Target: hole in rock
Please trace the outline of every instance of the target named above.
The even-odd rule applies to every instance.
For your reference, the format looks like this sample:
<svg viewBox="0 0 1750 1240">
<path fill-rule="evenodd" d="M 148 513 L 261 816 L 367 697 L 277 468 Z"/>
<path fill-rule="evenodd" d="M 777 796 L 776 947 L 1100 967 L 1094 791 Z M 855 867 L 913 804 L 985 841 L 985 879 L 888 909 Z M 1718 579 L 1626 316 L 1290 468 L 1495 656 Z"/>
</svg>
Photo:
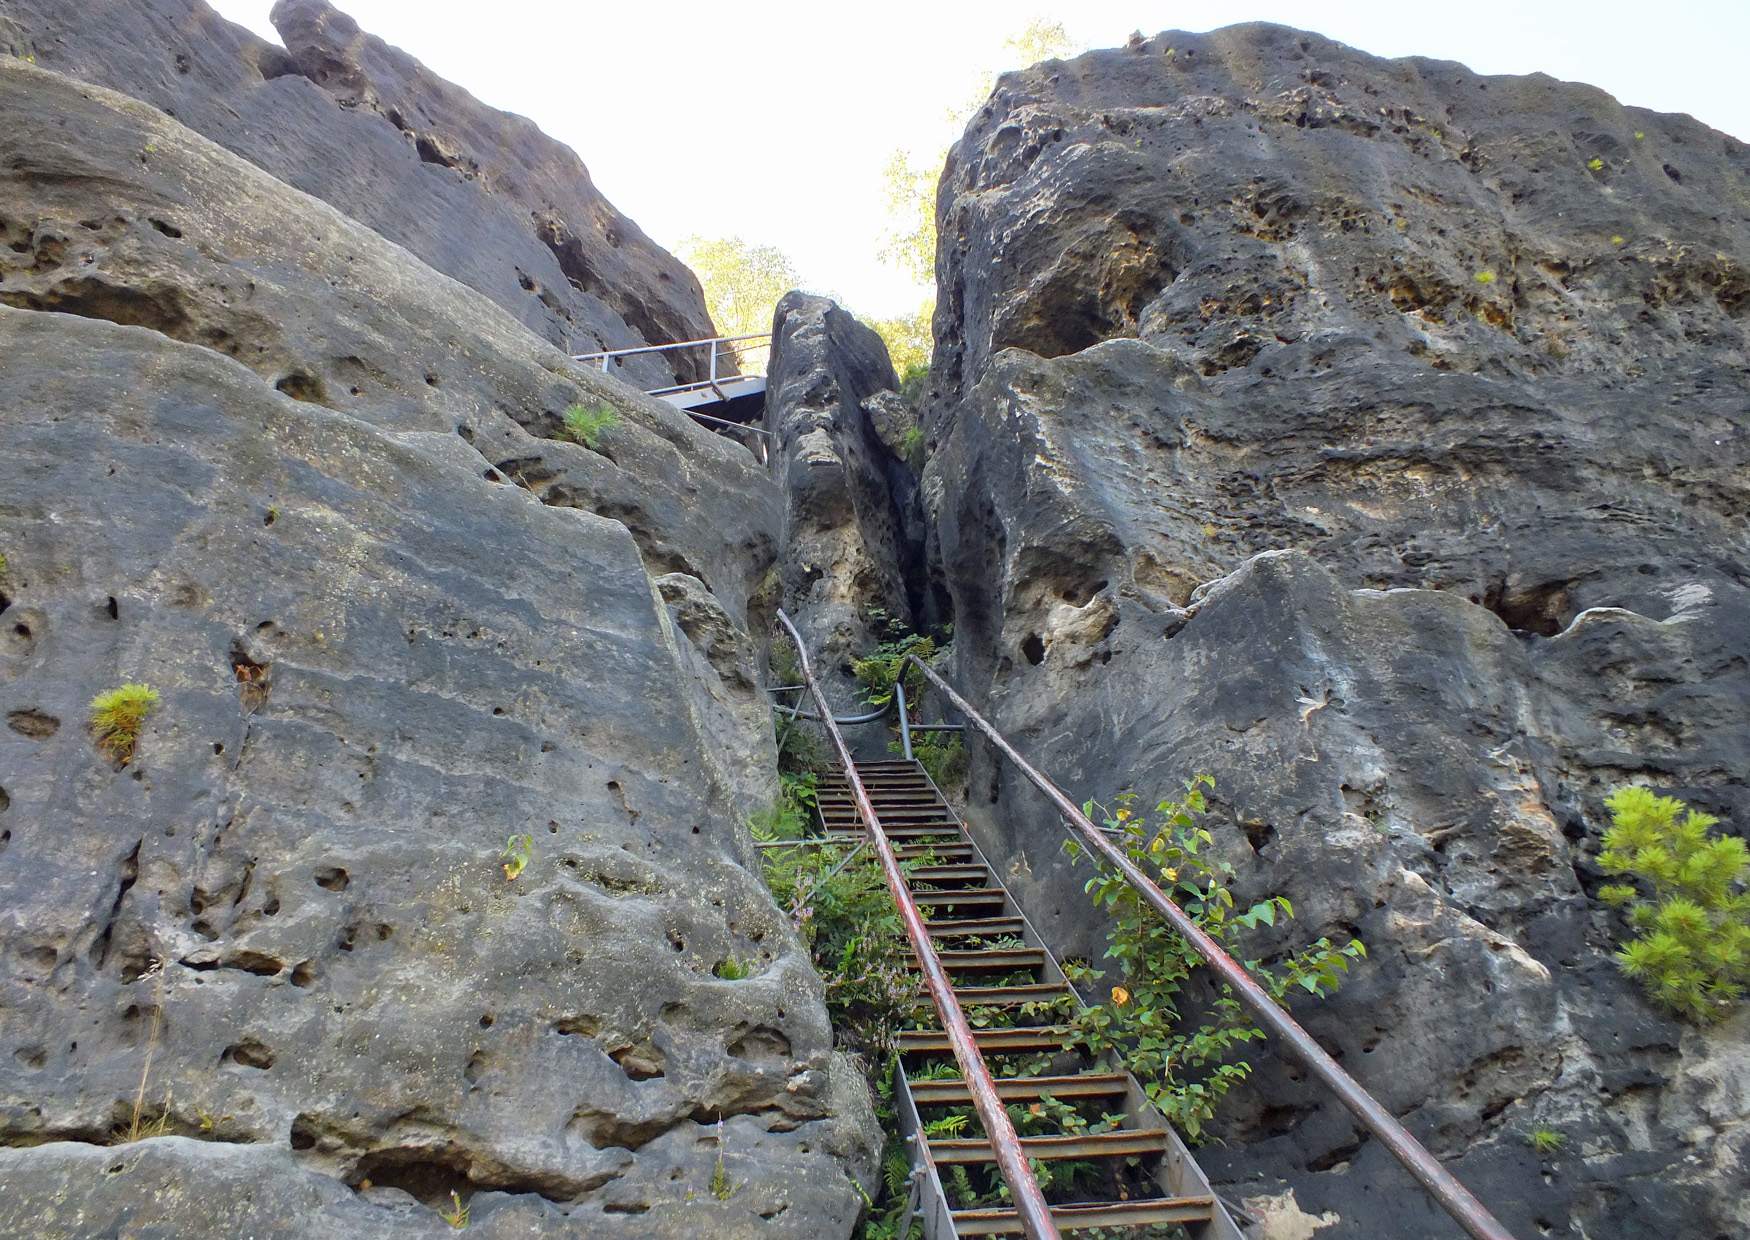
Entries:
<svg viewBox="0 0 1750 1240">
<path fill-rule="evenodd" d="M 117 599 L 113 596 L 108 596 L 106 604 L 106 610 L 108 615 L 111 620 L 115 620 L 119 619 L 119 607 Z"/>
<path fill-rule="evenodd" d="M 1040 635 L 1036 633 L 1031 633 L 1023 640 L 1020 647 L 1021 652 L 1031 665 L 1037 666 L 1043 663 L 1046 655 L 1046 648 Z"/>
<path fill-rule="evenodd" d="M 14 731 L 31 739 L 42 740 L 53 736 L 60 727 L 59 719 L 34 708 L 11 711 L 7 717 L 8 726 Z"/>
<path fill-rule="evenodd" d="M 227 1047 L 222 1055 L 222 1062 L 258 1070 L 266 1070 L 272 1067 L 275 1060 L 273 1053 L 257 1039 L 249 1038 Z"/>
<path fill-rule="evenodd" d="M 299 988 L 310 988 L 316 980 L 316 974 L 311 961 L 305 960 L 296 965 L 292 971 L 290 979 L 292 984 Z"/>
<path fill-rule="evenodd" d="M 317 885 L 329 891 L 338 892 L 346 890 L 350 881 L 349 873 L 344 869 L 339 867 L 325 867 L 314 872 L 314 880 Z"/>
</svg>

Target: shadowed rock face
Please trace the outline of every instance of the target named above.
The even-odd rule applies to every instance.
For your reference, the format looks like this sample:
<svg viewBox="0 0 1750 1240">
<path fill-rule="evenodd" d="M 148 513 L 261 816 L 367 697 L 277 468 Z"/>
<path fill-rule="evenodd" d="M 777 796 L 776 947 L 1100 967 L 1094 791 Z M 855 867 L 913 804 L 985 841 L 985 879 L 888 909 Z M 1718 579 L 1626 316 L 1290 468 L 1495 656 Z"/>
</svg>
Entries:
<svg viewBox="0 0 1750 1240">
<path fill-rule="evenodd" d="M 570 353 L 715 335 L 696 277 L 597 193 L 577 156 L 525 119 L 487 107 L 325 4 L 286 0 L 272 14 L 287 47 L 277 47 L 220 17 L 199 0 L 157 0 L 90 6 L 55 0 L 5 0 L 0 5 L 0 50 L 144 100 L 294 187 L 318 197 L 498 303 L 529 328 Z M 647 357 L 627 361 L 625 377 L 648 388 L 671 381 L 667 364 Z M 692 378 L 693 359 L 681 359 L 682 378 Z"/>
<path fill-rule="evenodd" d="M 1282 891 L 1300 914 L 1282 943 L 1359 933 L 1371 959 L 1335 1000 L 1296 1009 L 1328 1046 L 1520 1233 L 1735 1235 L 1750 1226 L 1739 1184 L 1749 1139 L 1750 1016 L 1702 1032 L 1675 1024 L 1624 981 L 1609 958 L 1621 927 L 1594 899 L 1604 794 L 1622 781 L 1645 781 L 1745 825 L 1750 819 L 1750 433 L 1745 326 L 1750 150 L 1688 119 L 1623 108 L 1596 90 L 1540 78 L 1482 78 L 1447 62 L 1378 60 L 1302 32 L 1255 26 L 1159 38 L 1006 76 L 953 152 L 942 180 L 931 460 L 924 481 L 937 577 L 954 598 L 956 676 L 1014 741 L 1079 797 L 1135 790 L 1150 804 L 1198 770 L 1218 777 L 1219 842 L 1248 898 Z M 1268 1055 L 1204 1163 L 1285 1236 L 1435 1235 L 1451 1229 L 1337 1105 Z M 971 784 L 985 842 L 1045 934 L 1071 952 L 1102 949 L 1078 873 L 1059 856 L 1060 828 L 1031 791 L 975 751 Z M 1537 1125 L 1567 1134 L 1562 1153 L 1540 1159 L 1524 1138 Z"/>
<path fill-rule="evenodd" d="M 0 391 L 0 626 L 0 1211 L 0 1233 L 63 1236 L 142 1230 L 181 1235 L 429 1235 L 457 1192 L 484 1235 L 846 1235 L 876 1148 L 863 1087 L 835 1059 L 817 977 L 755 872 L 743 821 L 773 793 L 771 742 L 746 621 L 774 559 L 779 497 L 744 451 L 622 384 L 578 369 L 484 297 L 144 104 L 7 58 L 0 66 Z M 93 695 L 135 680 L 160 693 L 129 766 L 98 753 L 84 724 Z M 617 412 L 595 450 L 549 438 L 579 400 Z M 532 860 L 512 882 L 500 866 L 507 837 L 527 833 Z M 149 1140 L 111 1145 L 139 1101 Z M 713 976 L 730 956 L 752 969 L 740 982 Z M 719 1158 L 734 1192 L 712 1193 Z"/>
<path fill-rule="evenodd" d="M 828 299 L 792 291 L 776 307 L 764 424 L 773 434 L 778 483 L 786 498 L 781 569 L 784 605 L 802 633 L 811 657 L 836 703 L 849 712 L 861 705 L 861 691 L 849 673 L 850 663 L 888 635 L 871 613 L 879 611 L 903 623 L 912 618 L 907 569 L 922 557 L 915 540 L 916 476 L 904 460 L 903 436 L 913 417 L 896 393 L 897 381 L 881 337 Z"/>
</svg>

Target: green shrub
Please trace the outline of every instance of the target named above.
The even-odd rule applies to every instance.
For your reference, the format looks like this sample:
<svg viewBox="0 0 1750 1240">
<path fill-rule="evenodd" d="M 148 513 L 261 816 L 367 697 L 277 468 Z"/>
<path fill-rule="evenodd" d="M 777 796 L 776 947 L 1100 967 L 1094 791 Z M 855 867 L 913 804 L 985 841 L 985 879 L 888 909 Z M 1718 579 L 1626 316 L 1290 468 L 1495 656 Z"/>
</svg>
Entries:
<svg viewBox="0 0 1750 1240">
<path fill-rule="evenodd" d="M 906 430 L 901 439 L 901 454 L 915 472 L 921 472 L 924 466 L 926 457 L 926 437 L 921 427 L 914 425 Z"/>
<path fill-rule="evenodd" d="M 1545 1127 L 1537 1127 L 1526 1135 L 1527 1144 L 1540 1155 L 1550 1155 L 1560 1151 L 1565 1146 L 1567 1139 L 1564 1133 Z"/>
<path fill-rule="evenodd" d="M 931 662 L 938 653 L 937 643 L 932 637 L 910 632 L 904 625 L 878 609 L 871 609 L 871 619 L 882 626 L 886 637 L 867 656 L 853 662 L 853 674 L 863 687 L 868 704 L 873 707 L 885 706 L 893 700 L 895 685 L 903 673 L 908 701 L 915 702 L 922 692 L 922 675 L 905 661 L 907 655 L 914 654 L 925 662 Z"/>
<path fill-rule="evenodd" d="M 1618 787 L 1605 801 L 1613 816 L 1598 861 L 1605 873 L 1631 881 L 1603 886 L 1598 894 L 1605 903 L 1624 910 L 1635 934 L 1615 955 L 1624 972 L 1641 983 L 1651 997 L 1684 1018 L 1705 1023 L 1727 1016 L 1750 982 L 1750 893 L 1745 889 L 1750 873 L 1750 852 L 1743 839 L 1710 833 L 1720 820 L 1641 786 Z"/>
<path fill-rule="evenodd" d="M 1226 1093 L 1251 1073 L 1250 1064 L 1232 1057 L 1244 1043 L 1265 1038 L 1227 986 L 1221 984 L 1209 1010 L 1195 1023 L 1181 1012 L 1181 997 L 1188 983 L 1206 966 L 1193 949 L 1141 900 L 1124 876 L 1095 859 L 1100 872 L 1085 885 L 1095 904 L 1113 915 L 1105 957 L 1115 963 L 1118 976 L 1106 1002 L 1083 1009 L 1072 1019 L 1073 1041 L 1093 1054 L 1114 1051 L 1166 1117 L 1192 1138 L 1199 1136 Z M 1208 807 L 1204 789 L 1214 787 L 1211 776 L 1199 775 L 1187 782 L 1183 799 L 1160 801 L 1153 824 L 1132 810 L 1133 794 L 1120 795 L 1109 812 L 1089 801 L 1085 813 L 1100 811 L 1115 843 L 1219 944 L 1231 945 L 1240 935 L 1294 916 L 1288 899 L 1276 895 L 1237 913 L 1230 888 L 1233 866 L 1205 855 L 1214 838 L 1200 822 Z M 1296 988 L 1320 997 L 1335 992 L 1352 962 L 1366 955 L 1358 938 L 1338 947 L 1323 937 L 1266 968 L 1253 958 L 1244 960 L 1247 968 L 1280 1003 Z M 1071 981 L 1085 983 L 1104 976 L 1101 970 L 1071 966 Z M 1078 862 L 1086 851 L 1072 840 L 1064 848 Z"/>
<path fill-rule="evenodd" d="M 144 683 L 128 683 L 94 698 L 90 705 L 90 725 L 95 745 L 119 766 L 127 766 L 133 758 L 140 730 L 159 697 L 156 690 Z"/>
<path fill-rule="evenodd" d="M 589 409 L 581 404 L 574 404 L 566 411 L 561 436 L 594 450 L 598 447 L 603 434 L 619 424 L 620 419 L 613 410 L 605 406 Z"/>
<path fill-rule="evenodd" d="M 751 966 L 731 953 L 713 967 L 713 975 L 719 979 L 733 981 L 744 980 L 753 974 Z"/>
<path fill-rule="evenodd" d="M 945 792 L 962 784 L 966 774 L 967 755 L 961 736 L 953 733 L 914 733 L 912 739 L 913 756 L 923 766 L 937 786 Z M 897 752 L 902 751 L 902 746 L 896 742 L 889 747 Z"/>
</svg>

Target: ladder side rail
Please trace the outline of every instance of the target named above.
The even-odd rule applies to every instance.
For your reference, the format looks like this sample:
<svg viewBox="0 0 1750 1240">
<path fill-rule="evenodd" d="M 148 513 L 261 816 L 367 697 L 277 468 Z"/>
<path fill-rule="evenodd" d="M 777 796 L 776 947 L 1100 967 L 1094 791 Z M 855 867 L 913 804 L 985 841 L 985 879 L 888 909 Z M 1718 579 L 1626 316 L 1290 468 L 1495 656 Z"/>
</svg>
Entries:
<svg viewBox="0 0 1750 1240">
<path fill-rule="evenodd" d="M 1097 828 L 1061 788 L 1025 760 L 1004 737 L 933 669 L 914 654 L 905 656 L 995 748 L 1050 800 L 1088 848 L 1123 875 L 1138 897 L 1157 912 L 1188 943 L 1264 1027 L 1281 1039 L 1290 1050 L 1398 1160 L 1472 1240 L 1514 1240 L 1511 1234 L 1476 1197 L 1431 1154 L 1379 1101 L 1346 1072 L 1284 1008 L 1275 1002 L 1256 980 Z"/>
<path fill-rule="evenodd" d="M 808 685 L 841 766 L 899 912 L 928 991 L 948 1039 L 1022 1226 L 1029 1240 L 1059 1240 L 1059 1232 L 965 1014 L 960 1007 L 949 978 L 934 949 L 926 925 L 820 686 L 814 677 L 803 639 L 785 612 L 779 608 L 778 618 L 796 645 L 802 680 Z"/>
</svg>

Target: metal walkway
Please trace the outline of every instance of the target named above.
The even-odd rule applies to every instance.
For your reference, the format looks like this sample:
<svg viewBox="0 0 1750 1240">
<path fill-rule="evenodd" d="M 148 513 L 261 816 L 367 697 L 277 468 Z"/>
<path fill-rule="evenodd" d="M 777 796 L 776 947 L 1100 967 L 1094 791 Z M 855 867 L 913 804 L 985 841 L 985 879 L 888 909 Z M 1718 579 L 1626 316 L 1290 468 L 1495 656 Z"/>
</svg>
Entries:
<svg viewBox="0 0 1750 1240">
<path fill-rule="evenodd" d="M 987 1024 L 973 1032 L 1003 1104 L 1028 1120 L 1021 1151 L 1033 1164 L 1080 1164 L 1068 1190 L 1047 1191 L 1051 1217 L 1060 1231 L 1123 1228 L 1127 1235 L 1171 1234 L 1175 1224 L 1196 1240 L 1242 1240 L 1242 1235 L 1180 1138 L 1149 1103 L 1130 1074 L 1065 1050 L 1061 1019 L 1080 998 L 921 764 L 899 760 L 857 764 L 856 770 L 899 860 L 913 862 L 906 877 L 960 1006 Z M 965 1182 L 987 1192 L 996 1186 L 994 1148 L 973 1113 L 971 1095 L 962 1077 L 941 1077 L 938 1065 L 953 1062 L 952 1046 L 932 1012 L 899 1035 L 900 1061 L 895 1076 L 895 1100 L 902 1134 L 914 1149 L 914 1185 L 925 1238 L 1024 1234 L 1021 1219 L 1013 1206 L 983 1206 L 954 1201 L 948 1168 L 966 1168 Z M 851 844 L 866 836 L 850 786 L 843 776 L 820 784 L 817 809 L 828 840 Z M 927 1136 L 928 1126 L 952 1116 L 965 1116 L 966 1133 L 951 1138 Z"/>
<path fill-rule="evenodd" d="M 742 366 L 750 354 L 770 349 L 770 333 L 717 337 L 572 355 L 572 360 L 589 364 L 607 375 L 616 362 L 631 356 L 699 351 L 708 354 L 702 367 L 704 378 L 646 390 L 646 394 L 661 399 L 714 429 L 746 443 L 764 462 L 770 433 L 756 425 L 764 416 L 766 377 L 763 373 L 743 373 Z"/>
</svg>

